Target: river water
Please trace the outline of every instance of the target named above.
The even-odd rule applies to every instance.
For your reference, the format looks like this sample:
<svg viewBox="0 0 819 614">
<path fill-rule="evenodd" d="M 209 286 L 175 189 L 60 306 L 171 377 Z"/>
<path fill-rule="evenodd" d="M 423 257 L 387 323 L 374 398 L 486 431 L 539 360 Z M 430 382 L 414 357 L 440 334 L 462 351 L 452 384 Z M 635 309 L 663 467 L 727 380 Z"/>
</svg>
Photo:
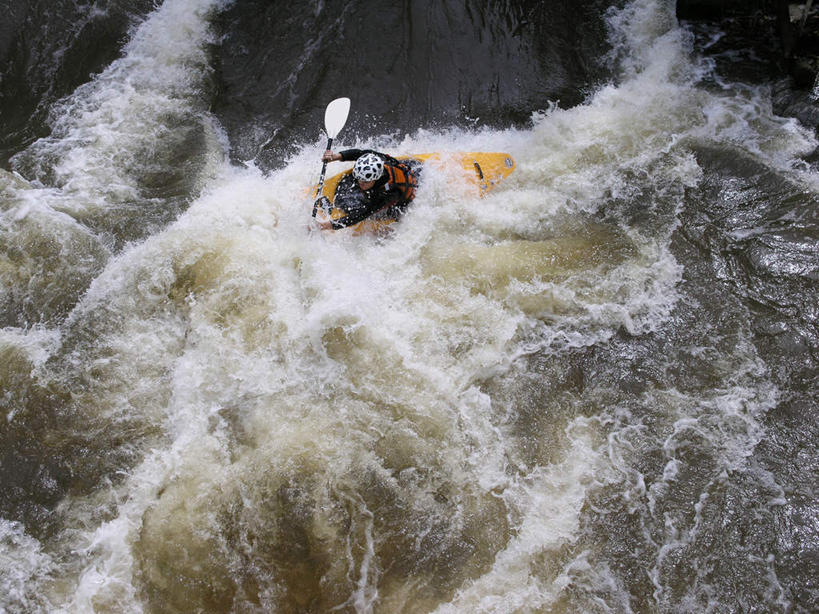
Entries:
<svg viewBox="0 0 819 614">
<path fill-rule="evenodd" d="M 817 429 L 818 172 L 802 159 L 818 146 L 813 132 L 772 112 L 768 87 L 726 81 L 695 46 L 695 33 L 676 21 L 673 2 L 654 0 L 595 5 L 602 44 L 571 50 L 560 36 L 539 48 L 511 22 L 501 28 L 464 4 L 468 17 L 509 54 L 461 99 L 448 79 L 430 67 L 426 96 L 380 95 L 387 70 L 356 66 L 355 89 L 322 95 L 304 73 L 323 60 L 321 35 L 302 48 L 279 45 L 269 62 L 287 68 L 271 106 L 231 103 L 238 81 L 266 83 L 253 69 L 269 9 L 252 29 L 239 1 L 168 0 L 121 15 L 119 5 L 67 3 L 82 19 L 62 34 L 76 43 L 94 14 L 114 16 L 126 34 L 91 76 L 49 81 L 60 72 L 46 62 L 29 77 L 36 100 L 3 139 L 7 162 L 0 172 L 0 375 L 4 420 L 0 422 L 0 612 L 437 612 L 807 612 L 819 610 L 819 527 Z M 479 198 L 458 170 L 430 169 L 409 213 L 386 239 L 310 232 L 306 188 L 318 176 L 323 105 L 346 92 L 353 100 L 350 123 L 338 146 L 372 146 L 396 155 L 437 151 L 506 151 L 516 158 L 517 170 L 486 198 Z M 344 30 L 368 4 L 305 3 L 315 22 L 339 29 L 344 53 L 357 47 Z M 431 2 L 423 18 L 465 45 L 451 14 Z M 518 44 L 530 52 L 519 60 L 555 73 L 524 82 L 513 52 Z M 554 2 L 543 15 L 582 28 L 569 3 Z M 30 48 L 64 62 L 51 29 Z M 368 118 L 381 111 L 398 125 L 368 129 Z M 412 126 L 401 100 L 422 117 Z M 440 37 L 436 50 L 460 58 Z M 497 112 L 484 122 L 473 114 L 492 108 Z M 519 3 L 534 18 L 539 3 Z M 437 96 L 452 103 L 436 115 Z"/>
</svg>

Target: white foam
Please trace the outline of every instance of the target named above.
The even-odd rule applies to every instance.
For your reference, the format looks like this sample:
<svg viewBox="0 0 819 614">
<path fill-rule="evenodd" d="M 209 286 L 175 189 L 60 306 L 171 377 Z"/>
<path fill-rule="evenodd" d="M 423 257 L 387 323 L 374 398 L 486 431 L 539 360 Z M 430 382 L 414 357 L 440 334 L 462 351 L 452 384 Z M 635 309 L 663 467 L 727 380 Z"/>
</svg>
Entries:
<svg viewBox="0 0 819 614">
<path fill-rule="evenodd" d="M 31 179 L 59 186 L 65 194 L 71 194 L 71 212 L 78 213 L 136 199 L 140 197 L 133 170 L 150 164 L 150 158 L 170 132 L 197 115 L 215 143 L 219 138 L 203 114 L 206 97 L 203 88 L 204 79 L 211 71 L 205 44 L 211 40 L 207 16 L 224 4 L 221 0 L 176 0 L 163 3 L 137 28 L 123 50 L 123 56 L 90 81 L 53 106 L 50 115 L 51 135 L 35 142 L 29 149 L 13 158 L 12 163 Z"/>
<path fill-rule="evenodd" d="M 47 612 L 48 600 L 36 587 L 49 579 L 56 566 L 37 540 L 26 534 L 23 526 L 19 523 L 0 518 L 0 594 L 0 612 Z"/>
<path fill-rule="evenodd" d="M 609 569 L 591 569 L 592 553 L 579 552 L 556 572 L 542 572 L 542 561 L 576 542 L 589 487 L 619 484 L 632 508 L 655 505 L 658 496 L 618 453 L 624 438 L 607 437 L 614 409 L 601 406 L 599 418 L 571 417 L 555 461 L 529 468 L 509 460 L 519 443 L 509 412 L 488 390 L 521 356 L 546 356 L 606 342 L 621 330 L 637 337 L 661 328 L 676 305 L 682 272 L 669 246 L 684 189 L 698 183 L 702 172 L 683 144 L 687 138 L 747 145 L 787 171 L 787 160 L 811 142 L 794 124 L 772 117 L 754 89 L 741 101 L 696 88 L 702 65 L 690 62 L 687 37 L 675 27 L 672 4 L 639 0 L 610 15 L 621 82 L 604 87 L 585 104 L 565 111 L 545 103 L 529 129 L 421 132 L 385 143 L 391 154 L 462 150 L 509 151 L 519 164 L 514 174 L 485 200 L 471 194 L 459 172 L 430 170 L 410 212 L 388 240 L 307 232 L 310 203 L 304 190 L 319 168 L 320 143 L 303 147 L 282 169 L 266 177 L 255 168 L 232 168 L 217 159 L 202 195 L 168 228 L 117 255 L 96 279 L 69 318 L 67 329 L 90 327 L 99 337 L 73 351 L 74 364 L 98 389 L 97 406 L 76 408 L 117 421 L 124 417 L 157 426 L 161 434 L 121 485 L 97 496 L 115 511 L 112 518 L 87 529 L 75 528 L 59 612 L 91 612 L 100 600 L 120 612 L 141 612 L 135 552 L 146 515 L 174 485 L 195 484 L 200 497 L 236 497 L 232 484 L 245 482 L 249 507 L 260 466 L 292 470 L 293 458 L 313 449 L 318 474 L 329 483 L 352 474 L 356 462 L 373 462 L 372 444 L 401 423 L 431 465 L 468 497 L 479 493 L 503 500 L 511 535 L 486 573 L 467 582 L 438 612 L 496 612 L 549 609 L 575 585 L 596 586 L 622 608 L 629 607 Z M 55 137 L 40 146 L 55 158 L 63 190 L 123 199 L 133 187 L 111 161 L 148 127 L 148 142 L 164 129 L 151 119 L 159 112 L 199 110 L 198 86 L 207 67 L 201 44 L 209 38 L 205 16 L 218 2 L 168 1 L 145 21 L 119 61 L 56 110 Z M 724 416 L 710 436 L 720 437 L 723 469 L 740 468 L 761 435 L 758 420 L 776 393 L 747 387 L 764 376 L 750 368 L 706 400 L 691 400 L 707 414 Z M 374 514 L 361 497 L 347 494 L 358 526 L 350 532 L 347 572 L 355 587 L 347 603 L 360 612 L 372 611 L 379 598 L 378 582 L 390 569 L 377 558 Z M 566 246 L 572 231 L 607 258 L 584 261 L 575 255 L 527 269 L 519 266 L 532 246 Z M 666 404 L 681 411 L 673 432 L 703 426 L 674 398 Z M 671 435 L 662 480 L 669 486 L 680 474 Z M 483 269 L 468 266 L 484 255 L 498 267 L 495 284 L 482 280 Z M 651 228 L 629 225 L 632 204 L 643 206 Z M 671 525 L 658 558 L 686 535 Z M 98 499 L 66 501 L 75 514 Z M 113 172 L 114 194 L 100 186 Z M 110 375 L 97 381 L 88 363 Z M 466 255 L 459 269 L 446 254 Z M 605 251 L 616 238 L 624 250 Z M 345 142 L 342 134 L 338 147 L 374 144 Z"/>
</svg>

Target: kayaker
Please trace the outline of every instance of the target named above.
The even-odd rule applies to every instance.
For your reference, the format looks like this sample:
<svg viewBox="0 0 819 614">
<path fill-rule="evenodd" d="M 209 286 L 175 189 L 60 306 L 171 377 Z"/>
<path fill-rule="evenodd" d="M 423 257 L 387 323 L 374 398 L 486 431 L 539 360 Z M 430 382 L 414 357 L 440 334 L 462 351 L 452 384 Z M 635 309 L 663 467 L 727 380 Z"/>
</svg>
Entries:
<svg viewBox="0 0 819 614">
<path fill-rule="evenodd" d="M 327 197 L 322 197 L 317 200 L 317 205 L 327 210 L 333 206 L 346 212 L 345 216 L 335 220 L 318 223 L 320 229 L 341 229 L 358 223 L 372 216 L 390 219 L 396 219 L 403 214 L 407 206 L 415 197 L 420 171 L 420 163 L 416 161 L 400 161 L 386 154 L 370 150 L 348 149 L 337 153 L 327 149 L 322 156 L 323 161 L 355 161 L 352 173 L 343 177 L 337 187 L 332 205 Z"/>
</svg>

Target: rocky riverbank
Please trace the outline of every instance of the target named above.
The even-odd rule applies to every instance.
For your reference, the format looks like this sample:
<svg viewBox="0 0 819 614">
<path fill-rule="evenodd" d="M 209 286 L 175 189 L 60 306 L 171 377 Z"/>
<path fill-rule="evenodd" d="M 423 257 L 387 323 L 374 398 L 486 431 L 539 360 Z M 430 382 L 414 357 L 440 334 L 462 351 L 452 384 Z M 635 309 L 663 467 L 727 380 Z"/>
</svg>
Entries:
<svg viewBox="0 0 819 614">
<path fill-rule="evenodd" d="M 779 0 L 679 0 L 677 4 L 677 16 L 683 22 L 689 23 L 697 36 L 697 47 L 704 54 L 714 59 L 719 73 L 727 78 L 749 83 L 770 83 L 774 109 L 779 115 L 796 118 L 807 127 L 819 129 L 819 5 L 815 2 L 795 3 Z M 809 157 L 814 161 L 819 160 L 819 152 L 815 152 Z"/>
</svg>

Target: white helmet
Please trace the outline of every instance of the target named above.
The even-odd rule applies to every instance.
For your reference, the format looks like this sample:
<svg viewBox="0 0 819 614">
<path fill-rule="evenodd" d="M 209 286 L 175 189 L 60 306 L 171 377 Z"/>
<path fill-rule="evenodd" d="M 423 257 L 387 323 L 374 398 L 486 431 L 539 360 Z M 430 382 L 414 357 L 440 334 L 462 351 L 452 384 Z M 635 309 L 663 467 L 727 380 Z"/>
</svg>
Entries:
<svg viewBox="0 0 819 614">
<path fill-rule="evenodd" d="M 352 173 L 357 180 L 365 182 L 377 181 L 384 173 L 384 163 L 381 157 L 373 153 L 367 153 L 358 158 L 355 163 Z"/>
</svg>

